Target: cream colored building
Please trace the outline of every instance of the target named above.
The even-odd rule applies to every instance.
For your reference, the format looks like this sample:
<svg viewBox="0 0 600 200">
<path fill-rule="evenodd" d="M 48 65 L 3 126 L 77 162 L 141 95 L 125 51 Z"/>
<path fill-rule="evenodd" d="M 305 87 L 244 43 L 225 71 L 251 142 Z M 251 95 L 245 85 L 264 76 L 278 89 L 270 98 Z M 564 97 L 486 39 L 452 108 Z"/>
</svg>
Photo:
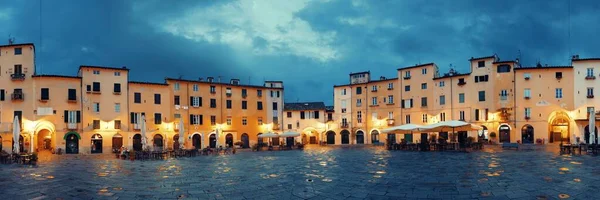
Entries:
<svg viewBox="0 0 600 200">
<path fill-rule="evenodd" d="M 301 134 L 301 138 L 300 142 L 304 144 L 318 144 L 322 142 L 330 144 L 335 144 L 336 134 L 329 130 L 333 129 L 334 124 L 327 124 L 328 119 L 325 104 L 322 102 L 299 102 L 297 103 L 286 103 L 284 106 L 284 117 L 283 121 L 285 125 L 284 130 L 296 132 Z"/>
</svg>

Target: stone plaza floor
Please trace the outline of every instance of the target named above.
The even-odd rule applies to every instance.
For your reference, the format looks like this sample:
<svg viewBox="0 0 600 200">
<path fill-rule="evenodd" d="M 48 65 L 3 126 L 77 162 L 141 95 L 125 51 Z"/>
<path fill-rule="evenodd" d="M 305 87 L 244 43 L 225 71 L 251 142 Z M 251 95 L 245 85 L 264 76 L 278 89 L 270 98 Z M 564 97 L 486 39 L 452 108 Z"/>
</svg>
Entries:
<svg viewBox="0 0 600 200">
<path fill-rule="evenodd" d="M 555 147 L 545 147 L 530 151 L 503 150 L 497 147 L 487 147 L 483 151 L 467 153 L 449 152 L 422 152 L 388 151 L 380 147 L 332 147 L 310 146 L 303 150 L 264 152 L 240 152 L 234 155 L 204 156 L 156 161 L 139 161 L 119 160 L 110 155 L 42 155 L 36 166 L 13 164 L 0 166 L 0 199 L 202 199 L 558 199 L 562 198 L 579 199 L 600 199 L 600 158 L 587 155 L 559 155 Z"/>
</svg>

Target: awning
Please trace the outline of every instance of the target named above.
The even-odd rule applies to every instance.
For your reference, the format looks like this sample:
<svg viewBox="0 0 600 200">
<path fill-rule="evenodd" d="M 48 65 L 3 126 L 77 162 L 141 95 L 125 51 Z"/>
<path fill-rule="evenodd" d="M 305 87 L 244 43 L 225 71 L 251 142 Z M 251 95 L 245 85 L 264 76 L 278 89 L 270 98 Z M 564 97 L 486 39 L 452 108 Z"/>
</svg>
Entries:
<svg viewBox="0 0 600 200">
<path fill-rule="evenodd" d="M 69 131 L 71 132 L 67 132 L 64 136 L 63 139 L 65 140 L 68 138 L 66 137 L 72 134 L 76 135 L 79 140 L 82 138 L 80 136 L 77 132 L 73 131 Z"/>
</svg>

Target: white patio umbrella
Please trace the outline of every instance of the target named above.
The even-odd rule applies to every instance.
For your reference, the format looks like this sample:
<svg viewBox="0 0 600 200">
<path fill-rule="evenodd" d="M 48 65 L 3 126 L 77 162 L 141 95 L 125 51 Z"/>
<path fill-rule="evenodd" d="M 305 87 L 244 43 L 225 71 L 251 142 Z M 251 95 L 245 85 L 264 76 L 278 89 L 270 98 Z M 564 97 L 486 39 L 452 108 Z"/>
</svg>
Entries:
<svg viewBox="0 0 600 200">
<path fill-rule="evenodd" d="M 20 125 L 19 121 L 18 116 L 15 116 L 13 123 L 13 139 L 14 143 L 13 148 L 14 149 L 13 152 L 18 154 L 19 152 L 20 154 L 20 139 L 20 134 L 21 130 L 20 129 Z"/>
<path fill-rule="evenodd" d="M 142 149 L 145 150 L 147 146 L 146 129 L 146 127 L 145 116 L 140 114 L 142 116 L 140 117 L 141 123 L 141 128 L 140 126 L 141 132 L 141 136 Z"/>
<path fill-rule="evenodd" d="M 589 123 L 588 128 L 590 133 L 589 136 L 589 143 L 591 144 L 595 144 L 596 140 L 595 142 L 596 135 L 595 137 L 595 117 L 591 112 L 589 118 Z"/>
<path fill-rule="evenodd" d="M 382 133 L 387 133 L 402 134 L 413 133 L 413 131 L 418 131 L 422 126 L 414 124 L 403 124 L 405 125 L 396 126 L 388 128 L 382 130 Z"/>
<path fill-rule="evenodd" d="M 262 134 L 257 137 L 260 138 L 274 138 L 279 137 L 281 136 L 277 134 L 272 132 L 267 132 L 269 133 Z"/>
<path fill-rule="evenodd" d="M 484 129 L 480 126 L 476 125 L 465 122 L 463 121 L 453 120 L 451 121 L 446 121 L 428 125 L 420 127 L 418 131 L 425 132 L 442 132 L 450 130 L 455 131 L 472 131 Z"/>
<path fill-rule="evenodd" d="M 300 133 L 294 132 L 285 132 L 277 136 L 282 137 L 296 137 L 301 135 Z"/>
<path fill-rule="evenodd" d="M 184 139 L 184 124 L 182 118 L 179 122 L 179 143 L 180 149 L 183 149 Z"/>
</svg>

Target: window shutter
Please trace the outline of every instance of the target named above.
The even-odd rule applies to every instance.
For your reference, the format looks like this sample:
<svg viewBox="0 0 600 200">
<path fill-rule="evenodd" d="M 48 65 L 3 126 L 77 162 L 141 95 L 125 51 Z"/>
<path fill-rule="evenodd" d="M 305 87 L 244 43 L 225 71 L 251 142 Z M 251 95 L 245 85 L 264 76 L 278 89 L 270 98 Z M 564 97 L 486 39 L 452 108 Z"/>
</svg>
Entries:
<svg viewBox="0 0 600 200">
<path fill-rule="evenodd" d="M 401 100 L 401 108 L 405 108 L 405 100 Z"/>
<path fill-rule="evenodd" d="M 190 96 L 190 100 L 189 104 L 190 106 L 194 106 L 193 101 L 194 103 L 194 97 L 192 96 Z"/>
<path fill-rule="evenodd" d="M 305 115 L 304 111 L 301 111 L 300 114 L 301 119 L 305 119 Z"/>
<path fill-rule="evenodd" d="M 410 108 L 414 107 L 413 106 L 413 99 L 408 100 L 410 101 Z"/>
<path fill-rule="evenodd" d="M 1 89 L 3 90 L 0 90 L 0 101 L 4 101 L 5 99 L 5 90 Z"/>
<path fill-rule="evenodd" d="M 315 117 L 315 119 L 319 119 L 319 111 L 315 111 L 314 113 Z"/>
<path fill-rule="evenodd" d="M 65 110 L 64 113 L 64 122 L 67 123 L 68 123 L 68 118 L 69 118 L 68 114 L 69 114 L 68 110 Z"/>
<path fill-rule="evenodd" d="M 76 121 L 77 123 L 81 123 L 81 111 L 77 111 L 76 114 Z"/>
<path fill-rule="evenodd" d="M 488 81 L 489 75 L 485 75 L 484 81 L 485 80 L 487 83 Z"/>
<path fill-rule="evenodd" d="M 202 107 L 202 97 L 198 97 L 198 106 L 201 107 Z"/>
<path fill-rule="evenodd" d="M 199 115 L 199 124 L 202 125 L 203 123 L 203 115 Z"/>
<path fill-rule="evenodd" d="M 194 123 L 194 115 L 191 114 L 190 116 L 190 120 L 189 120 L 191 125 L 195 124 Z"/>
</svg>

